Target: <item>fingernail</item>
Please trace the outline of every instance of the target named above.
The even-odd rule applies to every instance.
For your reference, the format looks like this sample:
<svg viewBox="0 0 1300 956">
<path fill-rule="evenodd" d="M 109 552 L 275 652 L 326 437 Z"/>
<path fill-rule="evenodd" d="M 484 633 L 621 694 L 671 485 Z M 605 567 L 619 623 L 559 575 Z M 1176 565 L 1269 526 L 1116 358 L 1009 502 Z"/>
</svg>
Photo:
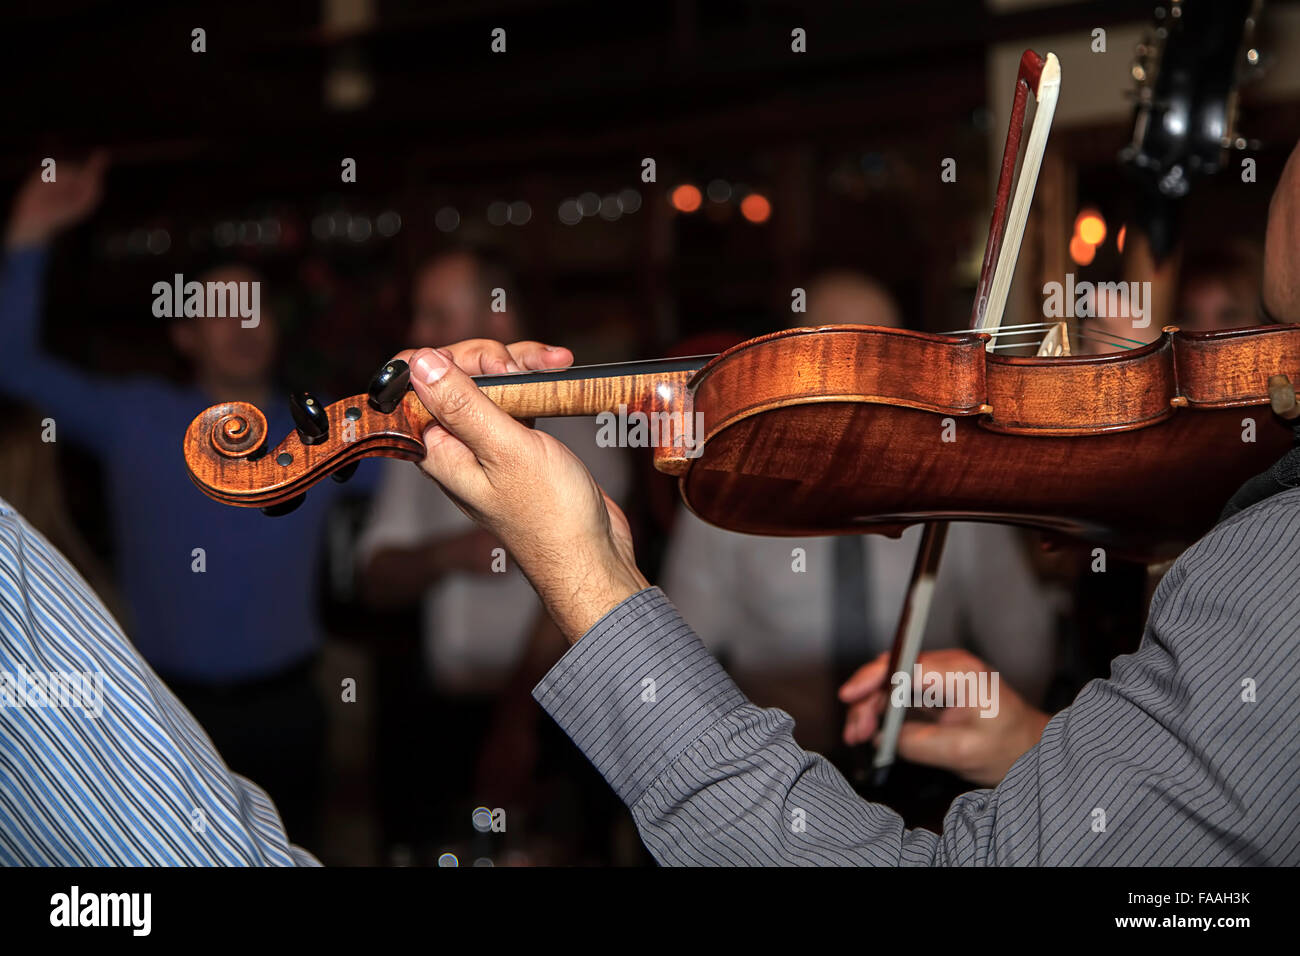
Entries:
<svg viewBox="0 0 1300 956">
<path fill-rule="evenodd" d="M 418 379 L 429 385 L 434 384 L 446 374 L 450 367 L 450 360 L 440 350 L 426 349 L 417 353 L 414 360 L 413 369 Z"/>
<path fill-rule="evenodd" d="M 553 352 L 560 351 L 561 347 L 552 346 L 552 345 L 545 346 L 545 351 L 549 352 Z"/>
<path fill-rule="evenodd" d="M 507 360 L 506 365 L 507 371 L 511 373 L 517 373 L 522 371 L 519 365 L 512 360 Z"/>
</svg>

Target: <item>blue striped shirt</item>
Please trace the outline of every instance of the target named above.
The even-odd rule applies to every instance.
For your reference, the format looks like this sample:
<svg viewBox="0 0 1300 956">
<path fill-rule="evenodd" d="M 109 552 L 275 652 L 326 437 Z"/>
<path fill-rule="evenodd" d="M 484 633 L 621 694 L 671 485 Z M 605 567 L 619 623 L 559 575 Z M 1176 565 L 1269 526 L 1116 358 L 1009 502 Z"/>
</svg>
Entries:
<svg viewBox="0 0 1300 956">
<path fill-rule="evenodd" d="M 288 842 L 280 817 L 265 791 L 229 771 L 200 726 L 145 663 L 98 598 L 63 556 L 0 498 L 0 863 L 7 865 L 319 865 L 311 855 Z"/>
</svg>

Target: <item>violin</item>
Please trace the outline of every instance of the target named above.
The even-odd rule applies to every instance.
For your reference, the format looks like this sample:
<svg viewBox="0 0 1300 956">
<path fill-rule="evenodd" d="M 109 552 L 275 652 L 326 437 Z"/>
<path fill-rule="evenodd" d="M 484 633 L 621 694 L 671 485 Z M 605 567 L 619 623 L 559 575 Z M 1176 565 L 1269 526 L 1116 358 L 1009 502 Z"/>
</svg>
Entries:
<svg viewBox="0 0 1300 956">
<path fill-rule="evenodd" d="M 1167 327 L 1159 340 L 1125 352 L 1073 356 L 1052 324 L 1037 357 L 998 355 L 993 340 L 1026 331 L 999 327 L 1058 93 L 1060 73 L 1056 57 L 1027 51 L 1022 58 L 971 329 L 943 335 L 866 326 L 803 327 L 756 338 L 713 356 L 476 377 L 484 393 L 515 418 L 614 415 L 670 425 L 652 450 L 656 469 L 677 478 L 683 501 L 705 521 L 736 531 L 776 536 L 880 532 L 898 535 L 907 525 L 957 520 L 1011 523 L 1113 548 L 1122 556 L 1162 561 L 1205 532 L 1238 486 L 1277 459 L 1291 445 L 1292 429 L 1268 411 L 1269 402 L 1283 402 L 1282 382 L 1300 379 L 1300 327 L 1277 326 L 1194 334 Z M 409 368 L 396 359 L 385 364 L 365 392 L 326 406 L 305 392 L 290 398 L 296 430 L 271 448 L 262 411 L 243 401 L 218 404 L 197 415 L 183 438 L 189 475 L 206 495 L 228 504 L 284 514 L 326 475 L 343 480 L 365 456 L 423 460 L 422 434 L 433 418 L 409 387 Z M 1030 97 L 1037 105 L 1013 198 L 1011 186 Z"/>
<path fill-rule="evenodd" d="M 1036 528 L 1153 560 L 1172 555 L 1209 528 L 1234 490 L 1289 449 L 1293 432 L 1270 408 L 1269 377 L 1300 379 L 1300 326 L 1271 326 L 1204 333 L 1164 329 L 1161 339 L 1129 352 L 1071 357 L 1012 357 L 987 350 L 988 333 L 938 335 L 862 325 L 786 330 L 737 345 L 721 355 L 475 377 L 479 388 L 514 418 L 614 415 L 660 424 L 655 468 L 677 478 L 686 506 L 709 523 L 744 533 L 798 536 L 879 531 L 896 534 L 909 524 L 939 520 L 995 521 Z M 296 431 L 269 448 L 265 415 L 252 404 L 228 401 L 201 412 L 185 432 L 184 453 L 190 476 L 206 495 L 228 504 L 285 513 L 325 476 L 346 477 L 362 457 L 424 458 L 423 431 L 434 420 L 411 389 L 405 363 L 394 360 L 383 367 L 366 392 L 325 406 L 305 392 L 291 398 Z"/>
</svg>

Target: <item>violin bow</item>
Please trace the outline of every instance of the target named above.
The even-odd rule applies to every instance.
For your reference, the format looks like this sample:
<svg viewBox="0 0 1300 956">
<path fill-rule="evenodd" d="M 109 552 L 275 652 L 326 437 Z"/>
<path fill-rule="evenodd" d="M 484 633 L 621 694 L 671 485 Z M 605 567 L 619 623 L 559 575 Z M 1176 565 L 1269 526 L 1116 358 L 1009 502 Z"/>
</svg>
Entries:
<svg viewBox="0 0 1300 956">
<path fill-rule="evenodd" d="M 972 330 L 989 334 L 987 345 L 991 345 L 1001 323 L 1059 94 L 1060 70 L 1058 58 L 1050 52 L 1044 57 L 1028 49 L 1021 58 L 988 237 L 972 312 Z M 892 645 L 887 687 L 898 672 L 906 674 L 909 688 L 930 612 L 935 583 L 948 529 L 948 522 L 926 522 Z M 882 787 L 894 762 L 909 694 L 896 706 L 888 693 L 883 726 L 873 761 L 873 784 Z M 1012 185 L 1031 92 L 1037 104 L 1013 198 Z M 1042 344 L 1040 355 L 1068 351 L 1068 340 L 1049 335 Z"/>
</svg>

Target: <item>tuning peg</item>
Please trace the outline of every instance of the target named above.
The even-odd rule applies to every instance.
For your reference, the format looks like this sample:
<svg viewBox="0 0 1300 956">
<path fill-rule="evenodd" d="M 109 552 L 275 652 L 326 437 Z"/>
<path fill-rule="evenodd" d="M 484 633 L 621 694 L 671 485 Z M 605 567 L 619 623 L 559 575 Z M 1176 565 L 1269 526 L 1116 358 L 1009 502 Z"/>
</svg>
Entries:
<svg viewBox="0 0 1300 956">
<path fill-rule="evenodd" d="M 328 418 L 322 404 L 308 392 L 297 392 L 290 396 L 290 409 L 299 437 L 304 445 L 314 445 L 327 440 L 329 428 Z"/>
<path fill-rule="evenodd" d="M 381 368 L 371 380 L 368 390 L 368 401 L 371 407 L 383 413 L 391 413 L 402 399 L 409 385 L 410 371 L 406 362 L 394 359 Z"/>
<path fill-rule="evenodd" d="M 349 464 L 331 473 L 330 477 L 335 481 L 339 483 L 345 482 L 353 476 L 357 469 L 360 463 L 359 461 L 354 461 Z"/>
<path fill-rule="evenodd" d="M 296 496 L 278 504 L 261 508 L 262 513 L 271 517 L 276 517 L 286 515 L 297 509 L 306 500 L 306 493 L 304 492 Z"/>
</svg>

